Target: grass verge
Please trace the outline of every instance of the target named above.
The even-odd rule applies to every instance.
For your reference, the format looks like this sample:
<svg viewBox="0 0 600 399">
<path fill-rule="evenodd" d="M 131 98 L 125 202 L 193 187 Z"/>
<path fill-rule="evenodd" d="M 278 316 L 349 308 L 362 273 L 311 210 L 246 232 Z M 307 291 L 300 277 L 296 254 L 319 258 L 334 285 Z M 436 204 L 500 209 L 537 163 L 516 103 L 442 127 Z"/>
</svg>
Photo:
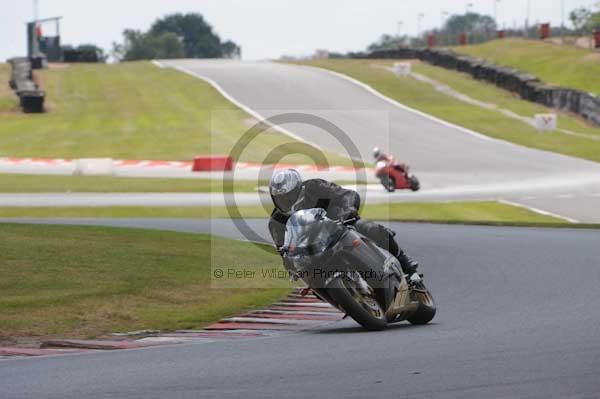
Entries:
<svg viewBox="0 0 600 399">
<path fill-rule="evenodd" d="M 562 86 L 600 94 L 600 55 L 585 49 L 574 46 L 563 46 L 549 42 L 545 42 L 537 40 L 511 39 L 497 40 L 478 45 L 455 47 L 455 51 L 464 54 L 485 59 L 500 65 L 510 66 L 533 74 L 545 82 Z"/>
<path fill-rule="evenodd" d="M 204 235 L 116 228 L 69 226 L 52 226 L 3 224 L 0 228 L 0 326 L 0 344 L 18 344 L 27 340 L 51 337 L 94 337 L 106 333 L 150 329 L 169 330 L 201 327 L 222 317 L 269 304 L 283 296 L 289 288 L 280 281 L 274 283 L 269 278 L 257 282 L 266 288 L 257 289 L 223 288 L 211 290 L 211 261 L 219 265 L 239 264 L 241 258 L 248 267 L 281 268 L 279 256 L 266 247 L 261 249 L 256 245 Z"/>
<path fill-rule="evenodd" d="M 539 214 L 524 208 L 504 204 L 492 201 L 474 202 L 418 203 L 403 203 L 368 205 L 361 210 L 362 217 L 378 220 L 441 223 L 470 224 L 521 225 L 578 226 L 553 217 Z M 25 208 L 11 207 L 0 208 L 0 217 L 7 218 L 23 217 L 34 218 L 86 217 L 93 218 L 200 218 L 232 218 L 228 209 L 224 207 L 181 207 L 177 208 L 165 207 L 85 207 L 74 208 L 62 207 L 29 207 Z M 269 216 L 271 209 L 266 209 L 260 206 L 239 207 L 239 214 L 245 218 L 264 218 Z"/>
<path fill-rule="evenodd" d="M 0 193 L 33 193 L 56 192 L 96 192 L 100 193 L 119 192 L 125 193 L 132 192 L 223 192 L 223 181 L 219 179 L 173 178 L 142 178 L 95 176 L 64 176 L 9 174 L 0 174 Z M 268 185 L 267 181 L 257 181 L 235 180 L 233 189 L 237 192 L 255 192 L 258 185 Z"/>
<path fill-rule="evenodd" d="M 477 100 L 492 104 L 499 108 L 509 110 L 519 115 L 532 118 L 536 113 L 557 113 L 558 121 L 558 128 L 572 131 L 578 133 L 596 136 L 600 137 L 600 128 L 593 126 L 580 117 L 548 108 L 538 104 L 521 99 L 509 91 L 501 89 L 492 84 L 474 79 L 470 75 L 427 64 L 428 63 L 415 62 L 412 67 L 416 72 L 429 77 L 446 85 Z M 561 134 L 559 131 L 552 134 Z"/>
<path fill-rule="evenodd" d="M 302 64 L 324 68 L 345 74 L 366 83 L 385 95 L 411 107 L 450 122 L 476 131 L 488 136 L 508 141 L 525 146 L 554 152 L 600 162 L 600 142 L 555 132 L 551 134 L 540 134 L 534 127 L 504 115 L 494 110 L 486 109 L 460 101 L 452 97 L 441 94 L 430 85 L 410 78 L 398 78 L 384 67 L 390 65 L 390 60 L 320 60 L 302 62 Z M 467 94 L 475 98 L 492 100 L 496 95 L 504 107 L 517 109 L 519 113 L 526 114 L 534 110 L 531 106 L 516 98 L 511 98 L 506 92 L 504 96 L 498 95 L 500 89 L 494 89 L 489 85 L 475 81 L 466 75 L 436 67 L 426 66 L 418 66 L 417 70 L 430 74 L 458 89 L 467 90 Z M 581 127 L 581 122 L 565 116 L 561 116 L 561 126 Z M 600 129 L 591 127 L 585 128 L 586 133 L 600 134 Z"/>
<path fill-rule="evenodd" d="M 5 174 L 0 174 L 0 193 L 68 193 L 83 192 L 106 193 L 195 193 L 224 192 L 223 179 L 177 178 L 143 178 L 96 176 L 65 176 L 43 175 Z M 268 187 L 268 181 L 241 180 L 237 178 L 233 185 L 233 192 L 256 192 L 259 186 Z M 336 180 L 339 185 L 353 185 L 357 183 L 349 180 Z"/>
<path fill-rule="evenodd" d="M 4 116 L 5 114 L 19 112 L 19 100 L 10 87 L 9 88 L 8 82 L 10 78 L 10 68 L 9 64 L 5 63 L 0 63 L 0 115 Z"/>
<path fill-rule="evenodd" d="M 132 62 L 119 64 L 70 65 L 64 68 L 39 71 L 45 89 L 48 112 L 41 114 L 24 114 L 14 108 L 15 96 L 9 92 L 0 92 L 0 140 L 1 156 L 67 158 L 96 157 L 108 157 L 122 159 L 190 160 L 198 154 L 227 154 L 240 139 L 246 146 L 239 160 L 260 162 L 273 149 L 275 159 L 281 157 L 281 162 L 310 163 L 321 152 L 311 147 L 307 149 L 307 155 L 298 154 L 288 155 L 289 149 L 280 146 L 289 143 L 300 143 L 283 134 L 269 129 L 250 142 L 241 137 L 256 121 L 228 101 L 206 82 L 169 68 L 161 69 L 148 62 Z M 330 164 L 350 164 L 350 160 L 327 153 Z M 8 82 L 8 68 L 4 65 L 0 70 L 0 82 Z"/>
</svg>

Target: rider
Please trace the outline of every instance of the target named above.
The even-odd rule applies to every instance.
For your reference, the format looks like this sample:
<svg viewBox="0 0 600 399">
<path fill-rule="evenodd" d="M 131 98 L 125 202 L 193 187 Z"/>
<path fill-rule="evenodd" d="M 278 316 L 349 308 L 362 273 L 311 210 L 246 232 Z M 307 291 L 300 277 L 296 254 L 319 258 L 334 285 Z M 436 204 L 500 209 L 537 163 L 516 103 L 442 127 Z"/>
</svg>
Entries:
<svg viewBox="0 0 600 399">
<path fill-rule="evenodd" d="M 391 163 L 395 169 L 399 170 L 400 171 L 405 171 L 406 169 L 406 164 L 402 163 L 397 163 L 395 160 L 394 156 L 383 153 L 377 146 L 373 150 L 373 155 L 377 163 L 378 162 L 384 162 L 387 164 Z"/>
<path fill-rule="evenodd" d="M 329 218 L 344 221 L 355 218 L 354 226 L 358 232 L 369 238 L 379 246 L 398 258 L 404 273 L 416 278 L 418 263 L 406 255 L 394 238 L 395 234 L 392 230 L 374 222 L 359 218 L 358 213 L 360 206 L 360 197 L 356 191 L 345 189 L 334 183 L 319 179 L 311 179 L 303 182 L 299 173 L 294 168 L 275 172 L 271 179 L 269 189 L 275 208 L 272 213 L 269 222 L 269 231 L 278 250 L 284 245 L 285 227 L 293 207 L 297 210 L 315 208 L 321 208 L 325 209 Z"/>
<path fill-rule="evenodd" d="M 378 147 L 375 147 L 373 150 L 373 155 L 375 159 L 377 162 L 382 161 L 387 162 L 394 158 L 390 156 L 389 156 L 381 151 Z"/>
</svg>

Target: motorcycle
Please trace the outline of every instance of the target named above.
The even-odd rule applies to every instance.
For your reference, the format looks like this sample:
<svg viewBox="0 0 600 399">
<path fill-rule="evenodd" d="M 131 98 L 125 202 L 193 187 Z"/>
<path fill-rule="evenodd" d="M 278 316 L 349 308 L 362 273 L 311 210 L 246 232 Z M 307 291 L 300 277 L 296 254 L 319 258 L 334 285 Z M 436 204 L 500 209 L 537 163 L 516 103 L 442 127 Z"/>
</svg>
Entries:
<svg viewBox="0 0 600 399">
<path fill-rule="evenodd" d="M 391 159 L 378 161 L 376 165 L 376 176 L 384 187 L 389 192 L 393 192 L 397 189 L 410 189 L 417 192 L 420 188 L 420 183 L 418 179 L 415 175 L 410 174 L 410 167 L 407 165 L 401 165 L 395 162 L 395 161 L 392 157 Z"/>
<path fill-rule="evenodd" d="M 432 296 L 420 278 L 410 278 L 402 272 L 398 259 L 363 235 L 359 234 L 351 224 L 354 220 L 342 222 L 328 218 L 324 209 L 313 208 L 294 212 L 287 221 L 284 244 L 281 250 L 285 267 L 295 279 L 302 279 L 317 297 L 342 311 L 368 330 L 381 330 L 386 328 L 388 324 L 406 320 L 414 325 L 426 324 L 432 320 L 436 312 L 436 307 Z"/>
</svg>

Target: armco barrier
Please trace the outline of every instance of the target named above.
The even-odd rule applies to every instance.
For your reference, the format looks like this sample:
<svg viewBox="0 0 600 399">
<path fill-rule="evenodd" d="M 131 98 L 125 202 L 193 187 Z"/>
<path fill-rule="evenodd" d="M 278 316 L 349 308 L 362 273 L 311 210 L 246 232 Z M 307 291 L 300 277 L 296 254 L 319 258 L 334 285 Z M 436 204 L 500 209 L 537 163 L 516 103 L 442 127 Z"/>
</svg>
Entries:
<svg viewBox="0 0 600 399">
<path fill-rule="evenodd" d="M 199 156 L 194 159 L 192 165 L 192 172 L 205 171 L 231 171 L 233 168 L 233 159 L 228 156 Z"/>
<path fill-rule="evenodd" d="M 351 58 L 386 59 L 418 59 L 434 65 L 469 74 L 476 79 L 488 82 L 502 88 L 518 94 L 524 99 L 550 107 L 574 113 L 600 126 L 600 98 L 593 94 L 571 89 L 549 85 L 539 80 L 536 76 L 514 69 L 497 65 L 472 57 L 458 54 L 448 49 L 410 48 L 397 48 L 395 49 L 379 50 L 368 53 L 361 53 L 349 54 Z"/>
<path fill-rule="evenodd" d="M 33 80 L 32 66 L 31 61 L 27 58 L 19 57 L 8 60 L 11 65 L 11 77 L 8 85 L 13 89 L 20 99 L 20 105 L 24 112 L 43 112 L 45 95 L 44 91 L 39 89 L 38 85 Z"/>
</svg>

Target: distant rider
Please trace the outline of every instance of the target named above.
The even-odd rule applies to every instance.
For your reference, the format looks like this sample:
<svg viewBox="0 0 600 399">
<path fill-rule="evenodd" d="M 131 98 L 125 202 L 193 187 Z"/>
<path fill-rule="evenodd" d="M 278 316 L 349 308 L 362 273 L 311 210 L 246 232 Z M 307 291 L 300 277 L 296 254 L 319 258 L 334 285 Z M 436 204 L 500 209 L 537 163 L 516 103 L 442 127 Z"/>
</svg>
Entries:
<svg viewBox="0 0 600 399">
<path fill-rule="evenodd" d="M 292 212 L 292 207 L 296 210 L 319 208 L 325 209 L 329 218 L 342 221 L 350 220 L 355 218 L 354 226 L 358 232 L 369 238 L 377 245 L 397 257 L 405 274 L 411 276 L 417 271 L 418 263 L 407 256 L 394 239 L 395 232 L 375 222 L 359 218 L 358 212 L 360 207 L 360 196 L 356 191 L 345 189 L 334 183 L 321 179 L 311 179 L 303 182 L 299 173 L 294 168 L 276 172 L 271 179 L 269 189 L 275 208 L 272 213 L 269 222 L 269 229 L 273 240 L 278 250 L 284 245 L 285 229 L 287 221 Z"/>
<path fill-rule="evenodd" d="M 377 163 L 378 162 L 384 162 L 392 166 L 396 169 L 400 171 L 405 171 L 406 169 L 406 164 L 402 163 L 397 163 L 393 155 L 384 153 L 377 147 L 376 146 L 373 150 L 373 155 Z"/>
</svg>

